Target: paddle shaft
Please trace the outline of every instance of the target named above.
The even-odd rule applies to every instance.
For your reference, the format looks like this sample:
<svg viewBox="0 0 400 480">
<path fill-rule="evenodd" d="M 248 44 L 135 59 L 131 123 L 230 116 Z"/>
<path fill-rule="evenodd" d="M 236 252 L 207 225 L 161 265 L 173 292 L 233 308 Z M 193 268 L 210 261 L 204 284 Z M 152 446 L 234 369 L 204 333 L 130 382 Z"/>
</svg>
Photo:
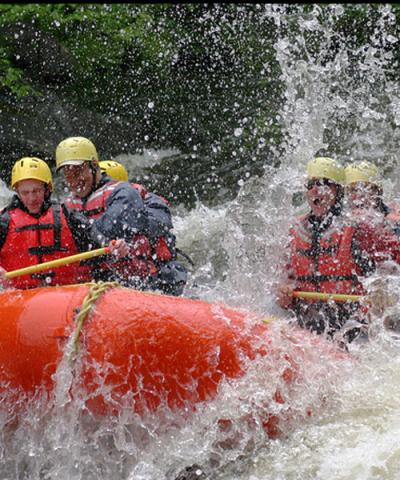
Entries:
<svg viewBox="0 0 400 480">
<path fill-rule="evenodd" d="M 354 302 L 361 301 L 367 297 L 360 295 L 356 295 L 338 294 L 332 293 L 310 292 L 296 291 L 292 293 L 294 297 L 303 299 L 308 300 L 315 300 L 328 301 L 332 300 L 338 302 L 343 302 L 350 301 Z"/>
<path fill-rule="evenodd" d="M 51 261 L 35 265 L 12 271 L 6 272 L 6 278 L 9 279 L 20 276 L 34 273 L 72 263 L 88 259 L 109 253 L 110 251 L 109 247 L 105 247 L 97 249 L 65 257 Z"/>
</svg>

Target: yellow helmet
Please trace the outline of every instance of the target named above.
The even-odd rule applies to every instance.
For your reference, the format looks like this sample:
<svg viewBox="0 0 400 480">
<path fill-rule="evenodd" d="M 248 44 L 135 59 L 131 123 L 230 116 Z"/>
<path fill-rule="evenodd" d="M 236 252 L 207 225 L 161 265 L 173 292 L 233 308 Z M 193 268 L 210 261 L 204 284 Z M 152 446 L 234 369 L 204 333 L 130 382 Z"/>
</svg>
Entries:
<svg viewBox="0 0 400 480">
<path fill-rule="evenodd" d="M 115 180 L 124 182 L 128 181 L 128 173 L 125 167 L 120 163 L 115 161 L 109 160 L 101 161 L 100 160 L 99 164 L 101 171 L 105 173 Z"/>
<path fill-rule="evenodd" d="M 57 170 L 66 165 L 80 165 L 86 162 L 99 161 L 96 148 L 92 142 L 88 139 L 83 137 L 71 137 L 60 142 L 56 149 L 56 166 Z"/>
<path fill-rule="evenodd" d="M 381 186 L 378 169 L 375 165 L 370 162 L 366 161 L 362 161 L 360 162 L 356 162 L 347 166 L 344 171 L 345 173 L 345 181 L 346 185 L 356 182 L 366 182 Z"/>
<path fill-rule="evenodd" d="M 307 176 L 310 178 L 325 178 L 333 181 L 340 184 L 344 181 L 344 175 L 343 168 L 334 160 L 330 158 L 326 157 L 317 157 L 308 162 L 307 167 Z"/>
<path fill-rule="evenodd" d="M 22 180 L 26 180 L 31 179 L 38 180 L 43 182 L 51 187 L 52 185 L 52 175 L 49 167 L 46 162 L 38 158 L 34 157 L 24 157 L 16 162 L 12 168 L 11 183 L 11 187 L 14 188 L 17 183 Z"/>
</svg>

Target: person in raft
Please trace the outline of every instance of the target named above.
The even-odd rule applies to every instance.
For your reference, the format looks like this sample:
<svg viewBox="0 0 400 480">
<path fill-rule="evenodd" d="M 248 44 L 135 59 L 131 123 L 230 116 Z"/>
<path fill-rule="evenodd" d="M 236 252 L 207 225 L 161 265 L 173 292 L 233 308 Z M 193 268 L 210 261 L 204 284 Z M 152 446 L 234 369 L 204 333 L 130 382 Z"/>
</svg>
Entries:
<svg viewBox="0 0 400 480">
<path fill-rule="evenodd" d="M 125 286 L 142 290 L 149 288 L 148 278 L 158 272 L 151 254 L 151 248 L 148 232 L 149 225 L 147 212 L 139 191 L 126 181 L 115 181 L 101 171 L 99 164 L 99 157 L 95 146 L 89 139 L 82 137 L 70 137 L 60 142 L 56 149 L 56 169 L 63 173 L 66 183 L 70 190 L 70 195 L 66 198 L 65 203 L 69 208 L 81 212 L 92 221 L 94 227 L 102 238 L 109 240 L 116 237 L 125 239 L 129 247 L 128 254 L 117 262 L 109 262 L 100 257 L 91 262 L 92 266 L 92 272 L 96 280 L 117 281 Z"/>
<path fill-rule="evenodd" d="M 188 273 L 186 268 L 177 259 L 177 252 L 184 256 L 192 265 L 193 263 L 189 257 L 176 247 L 176 238 L 172 231 L 173 229 L 172 215 L 169 206 L 169 202 L 164 198 L 152 192 L 147 191 L 145 187 L 137 183 L 131 183 L 132 186 L 137 189 L 142 198 L 148 214 L 149 228 L 148 228 L 152 259 L 158 271 L 150 277 L 149 282 L 152 289 L 159 290 L 167 294 L 178 296 L 182 294 L 188 279 Z M 99 162 L 101 171 L 116 181 L 128 181 L 128 173 L 123 164 L 113 160 L 105 160 Z"/>
<path fill-rule="evenodd" d="M 99 247 L 98 232 L 94 232 L 90 223 L 84 216 L 51 199 L 52 189 L 52 176 L 49 166 L 43 160 L 33 157 L 24 157 L 14 164 L 11 177 L 11 188 L 16 192 L 9 204 L 0 213 L 0 286 L 24 289 L 46 286 L 80 283 L 92 280 L 90 269 L 77 262 L 36 273 L 14 277 L 11 281 L 6 279 L 6 272 L 55 260 Z M 127 251 L 127 246 L 123 240 L 118 240 L 109 245 L 110 251 L 117 255 L 124 256 Z"/>
<path fill-rule="evenodd" d="M 282 308 L 291 310 L 295 313 L 299 325 L 317 333 L 349 342 L 353 341 L 361 332 L 365 332 L 368 321 L 368 310 L 358 302 L 342 302 L 306 300 L 293 296 L 296 291 L 365 295 L 366 291 L 363 285 L 363 280 L 374 272 L 379 264 L 386 261 L 393 261 L 400 264 L 400 241 L 391 229 L 362 220 L 361 216 L 343 215 L 344 184 L 353 184 L 353 172 L 351 168 L 343 169 L 333 159 L 319 157 L 310 161 L 307 166 L 306 198 L 311 211 L 297 219 L 290 232 L 290 240 L 287 249 L 287 280 L 284 285 L 278 286 L 277 301 Z M 350 205 L 353 197 L 349 197 Z"/>
<path fill-rule="evenodd" d="M 348 202 L 348 212 L 349 220 L 356 224 L 362 224 L 366 230 L 369 226 L 389 229 L 399 236 L 400 234 L 400 206 L 393 202 L 386 204 L 383 199 L 383 192 L 382 179 L 377 167 L 369 161 L 362 161 L 360 162 L 355 162 L 347 166 L 344 171 L 345 175 L 346 195 Z"/>
</svg>

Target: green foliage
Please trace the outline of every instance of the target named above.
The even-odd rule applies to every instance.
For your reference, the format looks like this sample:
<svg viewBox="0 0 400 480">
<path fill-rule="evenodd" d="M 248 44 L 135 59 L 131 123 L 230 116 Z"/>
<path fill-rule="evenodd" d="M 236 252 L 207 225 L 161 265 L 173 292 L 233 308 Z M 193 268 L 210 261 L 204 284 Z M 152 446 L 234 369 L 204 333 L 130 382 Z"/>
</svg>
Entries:
<svg viewBox="0 0 400 480">
<path fill-rule="evenodd" d="M 276 160 L 277 149 L 282 142 L 281 126 L 276 115 L 285 100 L 280 65 L 276 57 L 276 41 L 283 38 L 292 49 L 291 61 L 305 60 L 323 65 L 334 59 L 338 52 L 345 50 L 349 58 L 349 70 L 356 62 L 357 52 L 366 45 L 384 47 L 378 52 L 392 51 L 394 67 L 400 54 L 400 49 L 393 49 L 387 38 L 397 37 L 400 12 L 398 5 L 366 4 L 271 4 L 270 8 L 262 4 L 211 3 L 207 4 L 186 3 L 38 4 L 0 4 L 0 28 L 3 34 L 0 38 L 0 90 L 10 92 L 17 97 L 39 92 L 41 84 L 16 60 L 14 35 L 28 27 L 50 35 L 66 53 L 68 73 L 58 86 L 69 100 L 100 114 L 120 119 L 132 130 L 130 144 L 138 148 L 176 147 L 194 159 L 198 154 L 208 159 L 207 167 L 221 172 L 228 164 L 231 171 L 255 172 L 267 157 Z M 281 23 L 264 13 L 267 8 L 273 9 Z M 363 72 L 354 71 L 347 77 L 362 78 Z M 209 175 L 205 172 L 196 172 L 198 178 Z M 391 75 L 397 80 L 397 70 L 393 68 Z M 234 132 L 239 130 L 243 133 L 235 137 Z M 319 28 L 313 28 L 313 22 L 317 22 Z"/>
<path fill-rule="evenodd" d="M 18 68 L 13 66 L 9 58 L 9 54 L 6 48 L 0 47 L 0 85 L 8 89 L 15 95 L 18 97 L 23 97 L 31 93 L 32 93 L 32 88 L 24 81 L 23 74 L 22 70 Z"/>
</svg>

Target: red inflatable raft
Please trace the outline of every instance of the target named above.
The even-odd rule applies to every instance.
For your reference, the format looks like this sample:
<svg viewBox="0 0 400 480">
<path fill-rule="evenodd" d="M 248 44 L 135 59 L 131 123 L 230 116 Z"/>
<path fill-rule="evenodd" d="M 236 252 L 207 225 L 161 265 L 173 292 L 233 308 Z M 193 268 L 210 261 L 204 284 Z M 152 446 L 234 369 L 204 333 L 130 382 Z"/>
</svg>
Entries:
<svg viewBox="0 0 400 480">
<path fill-rule="evenodd" d="M 268 355 L 273 347 L 268 335 L 269 326 L 260 319 L 250 318 L 249 314 L 199 300 L 140 292 L 123 288 L 108 288 L 94 299 L 78 338 L 83 366 L 78 380 L 90 394 L 87 398 L 88 408 L 98 413 L 118 412 L 118 406 L 130 404 L 135 412 L 154 411 L 162 404 L 174 409 L 193 407 L 199 402 L 215 398 L 222 379 L 235 379 L 242 376 L 250 360 L 260 355 Z M 56 369 L 63 356 L 66 343 L 76 329 L 76 318 L 91 288 L 89 284 L 28 290 L 4 291 L 0 293 L 0 353 L 1 391 L 23 392 L 27 397 L 40 389 L 52 393 Z M 288 358 L 289 366 L 282 374 L 285 382 L 291 382 L 296 375 L 296 358 Z M 276 391 L 276 401 L 283 402 L 280 393 Z M 294 347 L 293 356 L 297 355 Z"/>
</svg>

